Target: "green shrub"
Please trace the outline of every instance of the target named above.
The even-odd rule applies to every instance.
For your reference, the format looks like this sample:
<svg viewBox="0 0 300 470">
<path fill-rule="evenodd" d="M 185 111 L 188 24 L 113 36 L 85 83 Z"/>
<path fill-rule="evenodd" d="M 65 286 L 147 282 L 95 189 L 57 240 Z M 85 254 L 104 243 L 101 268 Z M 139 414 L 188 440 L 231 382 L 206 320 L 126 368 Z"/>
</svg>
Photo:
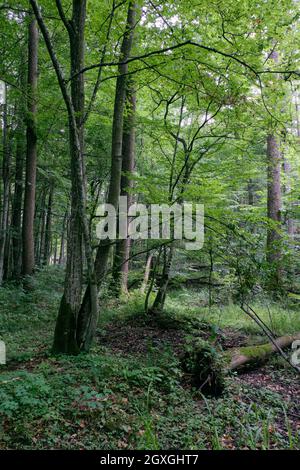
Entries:
<svg viewBox="0 0 300 470">
<path fill-rule="evenodd" d="M 199 338 L 193 339 L 187 342 L 185 349 L 185 354 L 182 362 L 184 370 L 192 376 L 193 385 L 199 389 L 205 395 L 220 396 L 224 389 L 224 367 L 222 357 L 210 343 Z"/>
</svg>

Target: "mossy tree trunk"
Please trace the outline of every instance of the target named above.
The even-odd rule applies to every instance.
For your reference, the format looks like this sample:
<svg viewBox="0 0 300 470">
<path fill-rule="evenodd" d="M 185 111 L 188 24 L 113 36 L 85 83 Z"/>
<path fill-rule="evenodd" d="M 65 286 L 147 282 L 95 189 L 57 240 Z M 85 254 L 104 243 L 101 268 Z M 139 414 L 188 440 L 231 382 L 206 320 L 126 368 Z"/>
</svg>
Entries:
<svg viewBox="0 0 300 470">
<path fill-rule="evenodd" d="M 246 365 L 260 364 L 269 358 L 273 354 L 277 352 L 279 348 L 284 349 L 288 347 L 295 341 L 300 339 L 300 333 L 292 335 L 287 335 L 277 338 L 274 343 L 267 343 L 262 345 L 250 346 L 243 347 L 226 351 L 225 355 L 229 360 L 229 369 L 232 370 L 239 369 Z"/>
</svg>

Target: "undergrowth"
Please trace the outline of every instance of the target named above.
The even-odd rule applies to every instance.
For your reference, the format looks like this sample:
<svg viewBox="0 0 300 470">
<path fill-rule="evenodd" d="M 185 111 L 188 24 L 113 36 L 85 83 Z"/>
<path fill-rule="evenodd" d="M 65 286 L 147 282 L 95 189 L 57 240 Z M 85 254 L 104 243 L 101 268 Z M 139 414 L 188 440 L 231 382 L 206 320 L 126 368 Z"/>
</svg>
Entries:
<svg viewBox="0 0 300 470">
<path fill-rule="evenodd" d="M 7 343 L 8 363 L 0 368 L 0 448 L 7 449 L 233 449 L 299 448 L 299 440 L 291 416 L 295 413 L 293 400 L 263 386 L 254 387 L 235 376 L 227 377 L 225 393 L 217 399 L 203 397 L 199 391 L 187 385 L 179 359 L 168 345 L 158 351 L 152 345 L 144 356 L 122 355 L 110 350 L 109 343 L 104 347 L 99 340 L 89 354 L 81 354 L 76 357 L 59 356 L 53 357 L 49 353 L 57 309 L 59 304 L 63 274 L 57 267 L 37 273 L 34 291 L 25 294 L 20 287 L 10 285 L 0 291 L 0 336 Z M 190 326 L 212 324 L 211 329 L 228 327 L 244 329 L 250 332 L 258 332 L 235 306 L 207 309 L 198 306 L 196 293 L 189 300 L 185 292 L 177 292 L 168 299 L 165 314 L 176 328 L 186 328 L 191 335 Z M 102 309 L 99 330 L 114 321 L 147 323 L 143 311 L 143 300 L 137 292 L 132 294 L 127 304 L 108 300 Z M 274 379 L 293 383 L 295 377 L 280 363 L 274 362 L 270 372 Z M 272 306 L 273 320 L 279 332 L 290 331 L 292 320 L 284 320 L 281 307 Z"/>
</svg>

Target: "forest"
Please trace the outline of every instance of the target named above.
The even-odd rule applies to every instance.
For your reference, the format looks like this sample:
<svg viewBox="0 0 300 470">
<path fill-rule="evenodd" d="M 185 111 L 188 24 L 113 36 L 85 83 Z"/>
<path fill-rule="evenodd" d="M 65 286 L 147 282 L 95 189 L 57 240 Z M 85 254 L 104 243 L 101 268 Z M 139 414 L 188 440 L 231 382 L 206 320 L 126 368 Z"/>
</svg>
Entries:
<svg viewBox="0 0 300 470">
<path fill-rule="evenodd" d="M 0 451 L 87 450 L 108 452 L 161 451 L 282 450 L 300 450 L 300 202 L 300 3 L 296 0 L 47 0 L 1 0 L 0 9 Z"/>
</svg>

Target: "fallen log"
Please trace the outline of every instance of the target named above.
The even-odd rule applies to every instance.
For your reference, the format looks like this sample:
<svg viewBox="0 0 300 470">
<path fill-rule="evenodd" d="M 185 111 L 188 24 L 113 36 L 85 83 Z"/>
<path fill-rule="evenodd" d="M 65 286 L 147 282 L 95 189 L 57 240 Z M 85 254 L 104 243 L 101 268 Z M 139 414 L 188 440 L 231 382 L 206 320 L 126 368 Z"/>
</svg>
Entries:
<svg viewBox="0 0 300 470">
<path fill-rule="evenodd" d="M 273 354 L 288 347 L 295 341 L 300 339 L 300 333 L 292 335 L 287 335 L 277 338 L 273 343 L 271 342 L 265 344 L 253 346 L 249 346 L 237 348 L 231 350 L 227 350 L 225 354 L 229 363 L 228 370 L 236 370 L 241 368 L 246 365 L 250 364 L 249 365 L 263 362 L 267 359 Z"/>
<path fill-rule="evenodd" d="M 223 392 L 225 385 L 224 378 L 228 372 L 241 369 L 246 366 L 259 366 L 263 363 L 273 354 L 277 352 L 283 354 L 283 349 L 287 348 L 295 341 L 300 339 L 300 333 L 292 335 L 287 335 L 277 338 L 272 342 L 260 345 L 249 346 L 237 348 L 232 348 L 222 352 L 210 343 L 200 338 L 193 339 L 185 345 L 185 353 L 181 361 L 183 369 L 188 374 L 193 385 L 205 395 L 212 396 L 220 396 Z M 299 371 L 297 366 L 293 367 Z"/>
</svg>

